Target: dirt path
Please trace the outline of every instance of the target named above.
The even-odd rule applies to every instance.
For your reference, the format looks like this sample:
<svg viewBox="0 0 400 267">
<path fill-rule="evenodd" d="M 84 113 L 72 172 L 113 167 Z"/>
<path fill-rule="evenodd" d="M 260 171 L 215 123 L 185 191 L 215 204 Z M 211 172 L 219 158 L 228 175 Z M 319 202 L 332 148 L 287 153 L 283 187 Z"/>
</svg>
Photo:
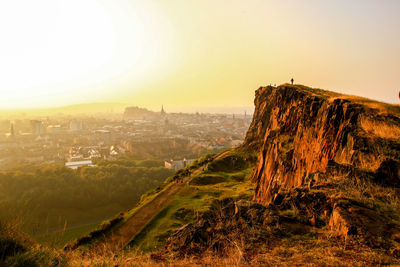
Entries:
<svg viewBox="0 0 400 267">
<path fill-rule="evenodd" d="M 191 175 L 184 178 L 182 183 L 173 184 L 166 190 L 162 192 L 148 203 L 135 212 L 125 223 L 115 230 L 101 242 L 95 245 L 93 249 L 97 251 L 99 250 L 115 252 L 125 247 L 132 239 L 136 235 L 142 230 L 149 221 L 168 205 L 168 204 L 173 198 L 186 184 L 189 179 L 204 169 L 204 165 L 193 172 Z M 219 159 L 231 151 L 230 149 L 217 156 L 216 159 Z"/>
</svg>

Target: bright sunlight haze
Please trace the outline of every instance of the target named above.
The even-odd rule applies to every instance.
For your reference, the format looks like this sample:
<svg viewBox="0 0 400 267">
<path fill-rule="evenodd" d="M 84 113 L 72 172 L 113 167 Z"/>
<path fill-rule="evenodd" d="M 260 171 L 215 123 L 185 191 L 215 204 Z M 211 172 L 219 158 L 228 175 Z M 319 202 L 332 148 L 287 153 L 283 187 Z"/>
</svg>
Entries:
<svg viewBox="0 0 400 267">
<path fill-rule="evenodd" d="M 294 76 L 295 82 L 376 99 L 396 104 L 399 87 L 400 34 L 392 30 L 400 28 L 399 1 L 389 0 L 384 2 L 367 0 L 344 1 L 282 1 L 260 0 L 241 1 L 237 0 L 202 1 L 188 0 L 117 0 L 113 1 L 99 0 L 18 0 L 0 2 L 0 72 L 1 108 L 49 107 L 80 103 L 101 102 L 120 102 L 154 108 L 163 104 L 173 108 L 193 106 L 252 106 L 254 90 L 263 85 L 284 83 Z"/>
</svg>

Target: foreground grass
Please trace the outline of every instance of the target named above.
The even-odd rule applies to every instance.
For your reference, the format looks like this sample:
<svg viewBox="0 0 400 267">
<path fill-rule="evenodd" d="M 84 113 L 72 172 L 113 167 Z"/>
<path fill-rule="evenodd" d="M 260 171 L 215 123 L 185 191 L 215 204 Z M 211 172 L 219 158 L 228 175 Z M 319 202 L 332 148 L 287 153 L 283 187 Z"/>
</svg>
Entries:
<svg viewBox="0 0 400 267">
<path fill-rule="evenodd" d="M 129 266 L 369 266 L 398 265 L 400 262 L 379 249 L 372 249 L 352 239 L 345 240 L 332 235 L 323 229 L 312 231 L 307 234 L 288 236 L 278 239 L 272 237 L 253 249 L 245 249 L 249 246 L 241 240 L 232 240 L 236 244 L 222 256 L 207 252 L 200 257 L 192 257 L 176 258 L 171 255 L 145 253 L 138 250 L 123 251 L 116 254 L 107 249 L 103 251 L 85 255 L 75 252 L 67 252 L 35 245 L 25 241 L 18 233 L 8 229 L 6 234 L 2 233 L 1 240 L 5 241 L 5 237 L 21 245 L 19 253 L 9 254 L 7 258 L 1 258 L 0 266 Z"/>
<path fill-rule="evenodd" d="M 260 247 L 254 251 L 244 251 L 245 244 L 238 241 L 236 246 L 230 250 L 222 257 L 211 253 L 207 253 L 201 257 L 188 257 L 184 258 L 162 257 L 149 253 L 143 253 L 136 251 L 132 251 L 117 255 L 105 253 L 83 257 L 77 255 L 69 254 L 68 266 L 181 266 L 371 266 L 396 265 L 400 263 L 396 260 L 388 256 L 381 251 L 371 249 L 351 240 L 346 241 L 322 232 L 313 235 L 303 236 L 294 236 L 279 240 L 273 240 L 267 245 Z"/>
</svg>

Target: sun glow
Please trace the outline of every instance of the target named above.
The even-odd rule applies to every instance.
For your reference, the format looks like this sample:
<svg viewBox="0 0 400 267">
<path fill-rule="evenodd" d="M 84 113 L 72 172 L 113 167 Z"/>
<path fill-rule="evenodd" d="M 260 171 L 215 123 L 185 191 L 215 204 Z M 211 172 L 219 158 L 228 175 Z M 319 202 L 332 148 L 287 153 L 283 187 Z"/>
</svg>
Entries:
<svg viewBox="0 0 400 267">
<path fill-rule="evenodd" d="M 68 103 L 92 102 L 105 97 L 113 97 L 113 87 L 118 87 L 132 80 L 139 81 L 144 78 L 161 65 L 164 59 L 153 44 L 159 43 L 159 37 L 152 33 L 157 26 L 149 22 L 144 15 L 145 6 L 131 1 L 119 1 L 118 5 L 111 5 L 105 1 L 85 0 L 40 0 L 36 1 L 24 0 L 0 1 L 0 31 L 1 35 L 0 50 L 0 75 L 1 108 L 52 105 Z M 108 85 L 114 79 L 114 85 Z"/>
<path fill-rule="evenodd" d="M 96 102 L 120 102 L 155 109 L 163 104 L 170 108 L 185 108 L 221 106 L 252 106 L 254 90 L 263 85 L 285 83 L 293 77 L 296 83 L 372 98 L 392 103 L 398 100 L 400 49 L 400 35 L 392 31 L 400 26 L 400 2 L 395 0 L 382 1 L 348 0 L 329 1 L 273 0 L 37 0 L 0 0 L 0 109 L 57 106 L 72 104 Z"/>
</svg>

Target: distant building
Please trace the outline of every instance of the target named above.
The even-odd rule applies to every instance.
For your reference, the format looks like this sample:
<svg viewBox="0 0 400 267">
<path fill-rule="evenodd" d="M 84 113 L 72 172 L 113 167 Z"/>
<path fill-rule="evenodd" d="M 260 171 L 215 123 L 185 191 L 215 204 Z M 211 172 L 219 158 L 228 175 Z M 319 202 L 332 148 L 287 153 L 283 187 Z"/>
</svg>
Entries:
<svg viewBox="0 0 400 267">
<path fill-rule="evenodd" d="M 44 132 L 44 128 L 42 122 L 38 120 L 31 120 L 31 122 L 32 134 L 39 135 L 43 134 Z"/>
<path fill-rule="evenodd" d="M 70 123 L 70 130 L 73 131 L 79 131 L 83 129 L 83 125 L 82 121 L 72 120 Z"/>
<path fill-rule="evenodd" d="M 243 142 L 243 140 L 232 140 L 231 142 L 231 146 L 234 147 L 236 147 L 242 144 Z"/>
<path fill-rule="evenodd" d="M 188 165 L 194 162 L 195 160 L 196 159 L 192 159 L 186 160 L 188 159 L 185 159 L 181 160 L 174 161 L 174 160 L 169 161 L 165 161 L 164 164 L 165 168 L 174 169 L 176 171 L 184 168 Z"/>
<path fill-rule="evenodd" d="M 102 129 L 99 129 L 94 131 L 94 136 L 104 143 L 104 142 L 109 143 L 111 142 L 111 131 Z"/>
<path fill-rule="evenodd" d="M 95 129 L 94 133 L 99 134 L 103 134 L 108 135 L 112 133 L 108 130 L 100 129 L 96 130 Z"/>
<path fill-rule="evenodd" d="M 78 167 L 89 166 L 94 166 L 92 160 L 83 160 L 85 161 L 81 161 L 67 162 L 66 161 L 65 166 L 72 169 L 77 169 Z"/>
<path fill-rule="evenodd" d="M 13 137 L 15 136 L 14 125 L 15 124 L 11 123 L 10 128 L 10 136 Z"/>
<path fill-rule="evenodd" d="M 38 155 L 34 156 L 29 156 L 25 158 L 25 162 L 26 161 L 30 163 L 39 163 L 44 161 L 44 156 L 42 155 Z"/>
<path fill-rule="evenodd" d="M 47 128 L 47 132 L 50 133 L 57 133 L 62 131 L 62 129 L 61 125 L 49 125 Z"/>
<path fill-rule="evenodd" d="M 155 112 L 151 111 L 150 111 L 144 108 L 134 107 L 126 107 L 125 110 L 123 117 L 124 117 L 124 120 L 153 120 L 160 116 Z"/>
</svg>

